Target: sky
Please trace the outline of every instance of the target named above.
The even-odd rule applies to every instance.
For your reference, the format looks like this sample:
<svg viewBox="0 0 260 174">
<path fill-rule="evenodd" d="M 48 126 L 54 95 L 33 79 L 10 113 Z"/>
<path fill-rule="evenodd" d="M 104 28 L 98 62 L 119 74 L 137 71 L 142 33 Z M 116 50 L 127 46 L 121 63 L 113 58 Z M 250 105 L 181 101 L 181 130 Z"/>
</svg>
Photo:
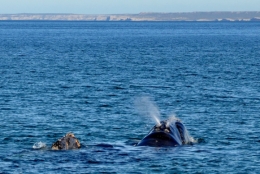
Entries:
<svg viewBox="0 0 260 174">
<path fill-rule="evenodd" d="M 0 0 L 0 14 L 6 14 L 29 13 L 63 13 L 86 14 L 133 14 L 143 12 L 186 12 L 209 11 L 260 11 L 260 0 Z"/>
</svg>

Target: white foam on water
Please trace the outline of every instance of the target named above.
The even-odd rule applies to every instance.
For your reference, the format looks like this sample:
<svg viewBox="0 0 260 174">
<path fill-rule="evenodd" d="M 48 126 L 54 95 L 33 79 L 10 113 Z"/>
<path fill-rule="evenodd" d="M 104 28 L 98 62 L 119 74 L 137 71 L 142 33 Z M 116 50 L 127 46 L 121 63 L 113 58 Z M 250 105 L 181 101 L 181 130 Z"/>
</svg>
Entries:
<svg viewBox="0 0 260 174">
<path fill-rule="evenodd" d="M 150 98 L 146 96 L 142 97 L 141 97 L 137 99 L 136 98 L 135 104 L 136 108 L 140 115 L 143 115 L 148 116 L 154 120 L 157 125 L 160 125 L 160 113 L 158 108 Z"/>
<path fill-rule="evenodd" d="M 37 142 L 33 145 L 33 149 L 41 149 L 46 147 L 46 144 L 40 141 L 41 142 Z"/>
</svg>

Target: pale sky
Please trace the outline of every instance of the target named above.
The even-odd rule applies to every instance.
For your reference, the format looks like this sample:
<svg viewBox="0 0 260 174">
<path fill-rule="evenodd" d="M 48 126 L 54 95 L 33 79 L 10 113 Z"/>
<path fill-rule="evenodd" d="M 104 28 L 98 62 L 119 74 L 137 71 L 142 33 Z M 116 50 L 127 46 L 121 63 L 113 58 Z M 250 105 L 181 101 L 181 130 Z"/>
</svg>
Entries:
<svg viewBox="0 0 260 174">
<path fill-rule="evenodd" d="M 0 0 L 0 14 L 32 13 L 63 13 L 86 14 L 118 14 L 146 12 L 183 12 L 206 11 L 260 11 L 260 0 Z"/>
</svg>

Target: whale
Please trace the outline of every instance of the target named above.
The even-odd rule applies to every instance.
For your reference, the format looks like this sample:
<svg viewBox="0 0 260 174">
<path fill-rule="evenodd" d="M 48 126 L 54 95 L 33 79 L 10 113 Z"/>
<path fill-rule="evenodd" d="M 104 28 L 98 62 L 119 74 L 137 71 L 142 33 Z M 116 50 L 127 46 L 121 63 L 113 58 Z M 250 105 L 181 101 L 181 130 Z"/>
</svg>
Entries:
<svg viewBox="0 0 260 174">
<path fill-rule="evenodd" d="M 191 144 L 193 141 L 193 139 L 189 134 L 186 128 L 179 118 L 173 117 L 163 121 L 160 121 L 160 123 L 155 125 L 149 132 L 137 145 L 138 146 L 143 146 L 162 147 L 170 147 L 179 146 L 187 144 Z"/>
<path fill-rule="evenodd" d="M 67 133 L 65 136 L 59 139 L 55 142 L 52 145 L 51 149 L 54 150 L 62 150 L 79 149 L 81 147 L 80 142 L 75 136 L 73 133 Z"/>
</svg>

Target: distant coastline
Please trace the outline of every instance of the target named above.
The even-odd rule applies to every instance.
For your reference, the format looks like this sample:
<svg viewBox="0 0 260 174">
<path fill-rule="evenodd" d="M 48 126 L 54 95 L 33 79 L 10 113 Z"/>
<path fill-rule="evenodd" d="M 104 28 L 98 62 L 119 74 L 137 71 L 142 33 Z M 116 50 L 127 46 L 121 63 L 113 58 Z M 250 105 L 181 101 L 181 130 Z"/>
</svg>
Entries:
<svg viewBox="0 0 260 174">
<path fill-rule="evenodd" d="M 260 11 L 240 11 L 242 12 L 237 11 L 233 12 L 224 11 L 222 12 L 191 12 L 169 13 L 159 13 L 147 12 L 149 13 L 144 12 L 136 14 L 99 14 L 95 15 L 81 14 L 26 14 L 28 13 L 20 14 L 0 14 L 0 21 L 13 20 L 26 21 L 24 20 L 29 20 L 60 21 L 260 21 Z"/>
</svg>

